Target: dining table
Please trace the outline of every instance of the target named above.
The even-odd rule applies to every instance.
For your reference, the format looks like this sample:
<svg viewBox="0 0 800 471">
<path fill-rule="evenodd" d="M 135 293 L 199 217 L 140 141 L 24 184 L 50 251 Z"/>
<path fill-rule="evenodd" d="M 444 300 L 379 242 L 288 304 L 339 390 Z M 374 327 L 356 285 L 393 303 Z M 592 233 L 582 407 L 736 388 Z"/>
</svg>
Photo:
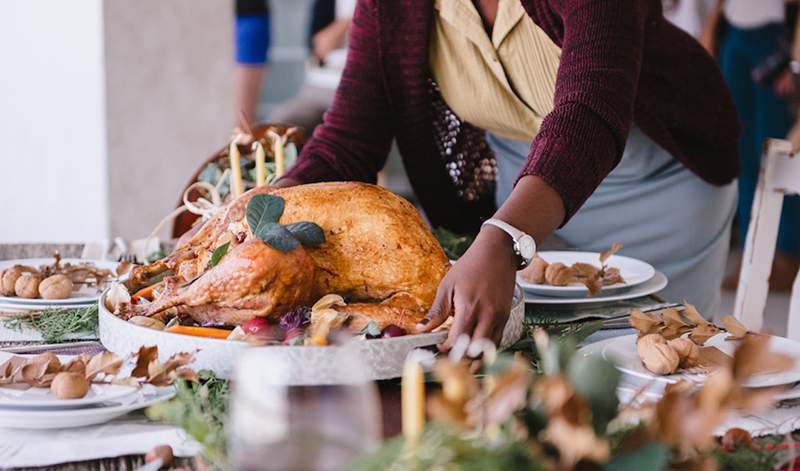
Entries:
<svg viewBox="0 0 800 471">
<path fill-rule="evenodd" d="M 593 335 L 590 341 L 633 332 L 627 324 L 627 317 L 632 308 L 655 309 L 678 305 L 669 303 L 655 295 L 649 295 L 641 298 L 593 306 L 551 307 L 531 304 L 526 305 L 526 318 L 530 322 L 540 322 L 550 326 L 559 319 L 567 319 L 573 327 L 589 321 L 602 323 L 604 328 Z M 51 257 L 56 251 L 63 257 L 80 257 L 83 251 L 83 243 L 22 243 L 18 244 L 0 244 L 0 260 Z M 39 353 L 43 351 L 51 351 L 58 354 L 98 353 L 105 349 L 98 340 L 67 341 L 56 345 L 42 346 L 43 341 L 4 339 L 0 333 L 0 351 L 11 349 L 18 353 Z M 46 466 L 18 468 L 12 469 L 67 470 L 134 470 L 145 464 L 145 454 L 126 454 L 122 456 L 110 456 L 89 460 L 66 462 Z M 382 411 L 383 437 L 397 436 L 401 431 L 401 390 L 400 379 L 377 381 Z M 176 457 L 172 467 L 187 469 L 205 469 L 202 461 L 192 457 Z M 141 410 L 132 414 L 142 420 L 147 420 Z M 433 383 L 426 383 L 429 392 L 438 387 Z M 0 318 L 11 314 L 0 312 Z M 2 457 L 2 444 L 0 444 L 0 457 Z M 5 469 L 2 462 L 0 468 Z"/>
</svg>

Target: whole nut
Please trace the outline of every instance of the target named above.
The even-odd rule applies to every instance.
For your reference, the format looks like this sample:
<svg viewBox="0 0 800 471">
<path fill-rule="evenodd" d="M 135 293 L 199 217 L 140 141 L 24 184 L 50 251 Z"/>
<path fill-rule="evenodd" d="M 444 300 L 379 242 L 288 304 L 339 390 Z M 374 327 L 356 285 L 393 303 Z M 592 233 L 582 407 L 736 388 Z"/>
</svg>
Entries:
<svg viewBox="0 0 800 471">
<path fill-rule="evenodd" d="M 61 372 L 56 375 L 51 384 L 50 390 L 55 394 L 58 399 L 75 399 L 82 398 L 86 395 L 90 388 L 90 382 L 82 374 L 74 372 Z"/>
<path fill-rule="evenodd" d="M 70 278 L 63 274 L 56 274 L 44 279 L 39 286 L 39 293 L 43 299 L 65 299 L 70 297 L 74 286 Z"/>
<path fill-rule="evenodd" d="M 16 280 L 15 285 L 15 294 L 20 297 L 31 299 L 38 297 L 39 287 L 41 279 L 38 274 L 25 273 Z"/>
<path fill-rule="evenodd" d="M 672 374 L 678 367 L 680 362 L 680 358 L 675 350 L 667 344 L 663 337 L 659 334 L 649 334 L 638 339 L 637 344 L 637 351 L 645 368 L 655 374 L 662 375 Z"/>
<path fill-rule="evenodd" d="M 23 273 L 30 273 L 34 274 L 39 272 L 35 268 L 21 265 L 16 265 L 7 269 L 2 272 L 2 279 L 0 279 L 0 294 L 7 296 L 15 296 L 15 287 L 17 279 L 23 275 Z"/>
<path fill-rule="evenodd" d="M 548 264 L 545 260 L 538 256 L 535 256 L 532 260 L 529 266 L 525 267 L 520 273 L 521 278 L 529 283 L 542 284 L 545 282 L 545 274 Z"/>
<path fill-rule="evenodd" d="M 667 341 L 668 345 L 674 349 L 678 355 L 680 360 L 680 366 L 684 368 L 691 368 L 699 365 L 700 359 L 700 354 L 698 346 L 693 342 L 687 338 L 678 338 Z"/>
</svg>

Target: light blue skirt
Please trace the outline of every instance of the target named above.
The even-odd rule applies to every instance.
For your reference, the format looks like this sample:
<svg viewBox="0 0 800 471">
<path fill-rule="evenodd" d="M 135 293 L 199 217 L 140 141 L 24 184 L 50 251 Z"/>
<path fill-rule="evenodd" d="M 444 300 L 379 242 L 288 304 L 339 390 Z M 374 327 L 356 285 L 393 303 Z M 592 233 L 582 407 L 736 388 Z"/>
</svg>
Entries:
<svg viewBox="0 0 800 471">
<path fill-rule="evenodd" d="M 622 159 L 570 221 L 555 234 L 570 247 L 578 250 L 603 251 L 617 241 L 624 244 L 621 254 L 647 261 L 669 278 L 669 285 L 661 294 L 668 301 L 687 301 L 695 305 L 708 318 L 718 318 L 721 298 L 720 285 L 724 272 L 729 246 L 731 224 L 736 207 L 736 183 L 721 187 L 705 183 L 635 126 L 630 131 Z M 497 156 L 498 173 L 496 198 L 499 206 L 510 194 L 515 180 L 528 155 L 531 143 L 509 140 L 487 133 L 487 140 Z"/>
</svg>

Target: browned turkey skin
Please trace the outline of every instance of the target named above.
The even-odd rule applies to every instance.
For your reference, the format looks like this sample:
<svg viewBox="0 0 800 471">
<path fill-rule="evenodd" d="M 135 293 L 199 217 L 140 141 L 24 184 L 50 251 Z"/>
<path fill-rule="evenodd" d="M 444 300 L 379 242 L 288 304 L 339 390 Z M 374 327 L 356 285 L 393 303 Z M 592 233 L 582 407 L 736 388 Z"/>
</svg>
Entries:
<svg viewBox="0 0 800 471">
<path fill-rule="evenodd" d="M 173 307 L 178 307 L 198 321 L 235 325 L 256 317 L 277 318 L 292 307 L 311 304 L 325 294 L 337 293 L 348 301 L 347 310 L 356 326 L 374 320 L 380 327 L 396 324 L 410 331 L 432 304 L 438 285 L 450 265 L 446 256 L 415 208 L 405 200 L 378 186 L 368 184 L 339 182 L 312 184 L 280 189 L 256 188 L 234 200 L 165 258 L 148 265 L 135 268 L 131 278 L 131 286 L 146 286 L 154 276 L 169 270 L 176 274 L 166 279 L 156 301 L 135 306 L 131 315 L 153 316 Z M 263 192 L 284 197 L 285 207 L 280 224 L 312 220 L 325 232 L 325 243 L 315 248 L 300 247 L 287 253 L 281 253 L 251 234 L 245 216 L 247 204 L 252 197 Z M 229 242 L 230 249 L 217 266 L 209 267 L 209 261 L 214 249 Z"/>
</svg>

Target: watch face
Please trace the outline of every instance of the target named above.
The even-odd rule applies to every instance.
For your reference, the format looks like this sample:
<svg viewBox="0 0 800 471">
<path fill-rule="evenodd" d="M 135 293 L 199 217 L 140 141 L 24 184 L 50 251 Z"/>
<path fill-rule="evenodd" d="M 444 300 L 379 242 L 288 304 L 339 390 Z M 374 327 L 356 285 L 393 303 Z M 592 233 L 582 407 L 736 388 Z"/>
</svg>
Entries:
<svg viewBox="0 0 800 471">
<path fill-rule="evenodd" d="M 535 243 L 532 237 L 528 235 L 524 235 L 518 239 L 518 246 L 520 253 L 521 257 L 528 261 L 534 257 L 536 248 Z"/>
</svg>

